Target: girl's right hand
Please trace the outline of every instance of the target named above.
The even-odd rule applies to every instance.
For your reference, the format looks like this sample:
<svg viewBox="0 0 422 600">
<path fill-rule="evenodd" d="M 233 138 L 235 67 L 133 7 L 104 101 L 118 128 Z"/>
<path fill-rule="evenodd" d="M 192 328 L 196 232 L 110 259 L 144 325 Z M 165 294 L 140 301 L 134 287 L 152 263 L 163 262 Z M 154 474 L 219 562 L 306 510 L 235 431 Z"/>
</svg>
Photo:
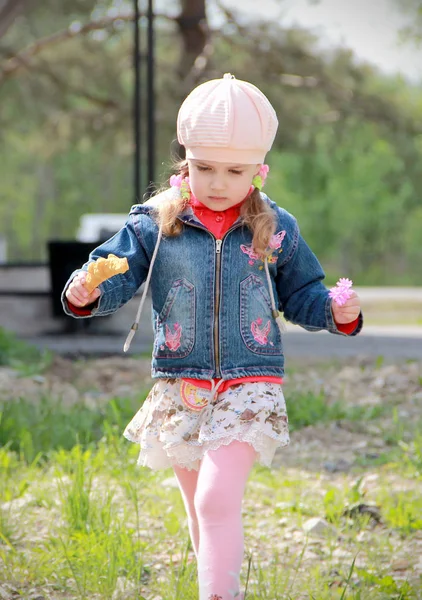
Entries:
<svg viewBox="0 0 422 600">
<path fill-rule="evenodd" d="M 81 307 L 89 305 L 93 303 L 97 300 L 101 293 L 99 288 L 94 289 L 90 295 L 84 286 L 86 279 L 86 272 L 79 272 L 75 277 L 70 284 L 65 293 L 66 298 L 71 304 L 77 307 Z"/>
</svg>

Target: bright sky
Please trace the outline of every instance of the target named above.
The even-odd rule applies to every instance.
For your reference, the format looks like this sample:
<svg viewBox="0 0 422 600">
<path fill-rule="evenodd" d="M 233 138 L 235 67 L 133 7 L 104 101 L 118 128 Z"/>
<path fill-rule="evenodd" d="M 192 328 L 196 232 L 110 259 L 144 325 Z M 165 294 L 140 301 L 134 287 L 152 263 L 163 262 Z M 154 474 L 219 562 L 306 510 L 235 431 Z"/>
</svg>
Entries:
<svg viewBox="0 0 422 600">
<path fill-rule="evenodd" d="M 322 43 L 332 44 L 350 47 L 359 58 L 376 64 L 384 71 L 391 73 L 399 72 L 415 81 L 422 81 L 422 47 L 416 47 L 410 43 L 404 44 L 398 41 L 398 30 L 408 23 L 410 18 L 399 12 L 397 0 L 241 0 L 223 0 L 223 4 L 239 13 L 255 16 L 259 14 L 266 18 L 277 18 L 286 25 L 296 25 L 310 29 L 319 35 Z"/>
</svg>

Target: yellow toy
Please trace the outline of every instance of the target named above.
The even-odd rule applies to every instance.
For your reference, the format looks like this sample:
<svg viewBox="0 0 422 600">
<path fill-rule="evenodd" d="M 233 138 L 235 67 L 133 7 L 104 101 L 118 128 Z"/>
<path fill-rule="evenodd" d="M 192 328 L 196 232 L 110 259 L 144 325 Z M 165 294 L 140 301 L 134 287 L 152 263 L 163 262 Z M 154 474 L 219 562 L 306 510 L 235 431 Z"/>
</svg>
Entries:
<svg viewBox="0 0 422 600">
<path fill-rule="evenodd" d="M 101 257 L 88 265 L 88 269 L 86 277 L 85 287 L 90 295 L 95 288 L 96 288 L 104 281 L 117 274 L 124 273 L 129 269 L 127 258 L 119 258 L 113 254 L 109 254 L 107 259 Z"/>
</svg>

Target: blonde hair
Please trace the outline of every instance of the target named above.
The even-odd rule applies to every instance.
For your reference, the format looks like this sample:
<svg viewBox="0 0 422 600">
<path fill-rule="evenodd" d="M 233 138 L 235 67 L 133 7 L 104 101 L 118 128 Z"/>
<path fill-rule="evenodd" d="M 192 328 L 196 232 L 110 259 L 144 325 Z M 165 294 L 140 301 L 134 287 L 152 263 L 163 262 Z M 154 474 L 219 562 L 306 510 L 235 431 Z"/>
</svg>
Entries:
<svg viewBox="0 0 422 600">
<path fill-rule="evenodd" d="M 263 258 L 268 252 L 267 249 L 271 238 L 275 231 L 276 225 L 275 214 L 273 210 L 261 197 L 259 190 L 256 187 L 243 203 L 240 208 L 240 216 L 243 224 L 249 228 L 253 235 L 252 246 L 255 252 Z M 180 197 L 164 199 L 156 205 L 156 213 L 158 222 L 163 225 L 163 235 L 172 236 L 176 236 L 180 235 L 183 229 L 184 225 L 178 218 L 188 204 L 189 201 Z M 189 176 L 188 163 L 184 160 L 175 165 L 176 171 L 184 177 Z"/>
</svg>

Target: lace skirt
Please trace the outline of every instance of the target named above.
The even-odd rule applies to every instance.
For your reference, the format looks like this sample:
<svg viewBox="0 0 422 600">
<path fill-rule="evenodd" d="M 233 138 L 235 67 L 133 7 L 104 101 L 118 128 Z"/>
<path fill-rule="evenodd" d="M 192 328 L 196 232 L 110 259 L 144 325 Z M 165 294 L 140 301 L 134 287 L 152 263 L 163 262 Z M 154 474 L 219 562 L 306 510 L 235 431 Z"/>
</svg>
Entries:
<svg viewBox="0 0 422 600">
<path fill-rule="evenodd" d="M 177 379 L 160 379 L 152 388 L 146 400 L 127 426 L 123 434 L 129 441 L 140 444 L 139 464 L 155 470 L 164 469 L 176 465 L 189 469 L 198 469 L 200 460 L 208 450 L 214 450 L 235 440 L 249 442 L 257 451 L 257 461 L 262 465 L 270 467 L 277 448 L 289 444 L 288 419 L 281 385 L 269 382 L 255 382 L 234 385 L 212 397 L 210 392 Z"/>
</svg>

